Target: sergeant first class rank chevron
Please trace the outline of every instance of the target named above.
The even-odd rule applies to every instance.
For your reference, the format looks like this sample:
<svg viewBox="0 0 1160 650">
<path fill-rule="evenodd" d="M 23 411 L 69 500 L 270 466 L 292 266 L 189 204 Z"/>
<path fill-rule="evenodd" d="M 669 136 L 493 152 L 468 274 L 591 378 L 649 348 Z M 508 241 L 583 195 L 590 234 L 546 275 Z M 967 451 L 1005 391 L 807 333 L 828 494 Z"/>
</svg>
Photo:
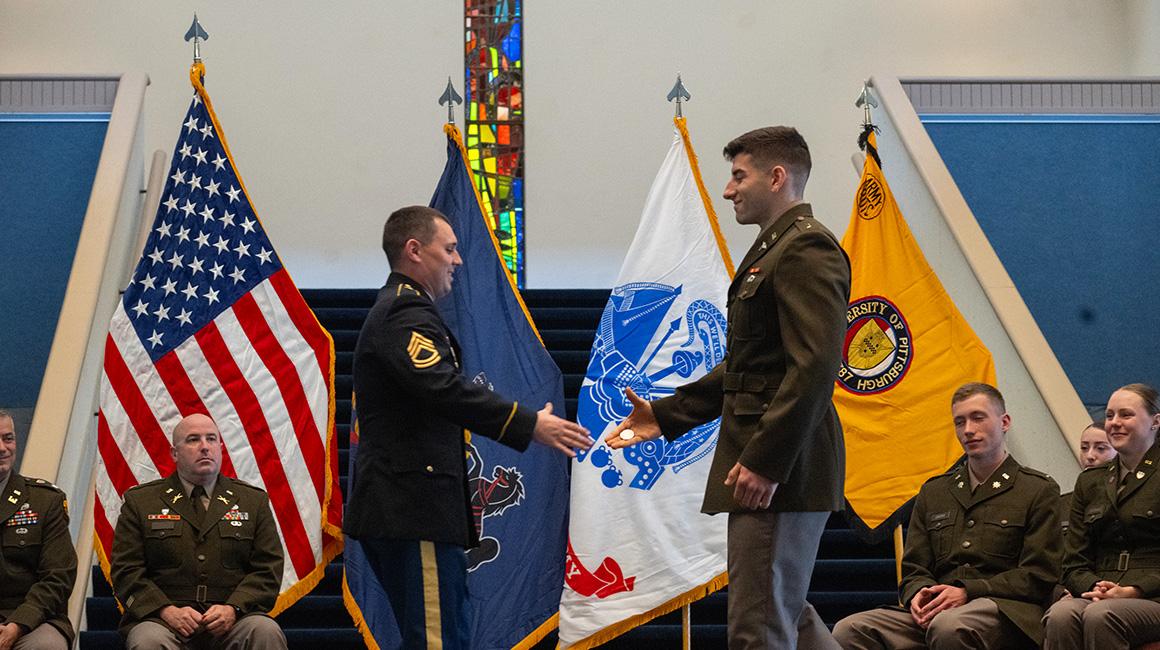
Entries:
<svg viewBox="0 0 1160 650">
<path fill-rule="evenodd" d="M 428 368 L 436 364 L 441 360 L 441 356 L 437 350 L 432 340 L 416 332 L 412 331 L 410 340 L 407 346 L 407 352 L 412 361 L 415 368 L 420 369 Z"/>
</svg>

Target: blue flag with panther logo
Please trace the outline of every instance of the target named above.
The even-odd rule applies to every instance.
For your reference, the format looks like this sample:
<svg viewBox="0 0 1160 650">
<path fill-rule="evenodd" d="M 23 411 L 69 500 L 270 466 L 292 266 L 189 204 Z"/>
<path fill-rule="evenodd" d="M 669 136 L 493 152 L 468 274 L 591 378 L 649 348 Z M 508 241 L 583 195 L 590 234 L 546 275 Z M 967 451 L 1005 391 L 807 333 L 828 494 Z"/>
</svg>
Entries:
<svg viewBox="0 0 1160 650">
<path fill-rule="evenodd" d="M 530 645 L 554 629 L 563 578 L 568 502 L 567 457 L 547 447 L 533 443 L 523 454 L 480 435 L 469 440 L 467 464 L 471 505 L 481 545 L 467 552 L 468 587 L 472 610 L 470 638 L 474 649 L 510 648 L 522 642 Z M 455 275 L 452 293 L 438 302 L 439 309 L 461 346 L 461 369 L 468 378 L 537 411 L 549 402 L 556 414 L 564 414 L 563 375 L 543 345 L 511 277 L 500 258 L 499 245 L 485 219 L 468 168 L 460 134 L 453 125 L 446 126 L 448 159 L 430 204 L 449 218 L 464 262 Z"/>
<path fill-rule="evenodd" d="M 724 359 L 726 325 L 725 304 L 733 267 L 701 178 L 683 117 L 675 120 L 674 140 L 649 192 L 637 231 L 601 319 L 579 398 L 578 418 L 598 442 L 573 464 L 571 514 L 565 589 L 560 606 L 560 647 L 588 648 L 604 642 L 648 620 L 703 597 L 725 584 L 726 520 L 699 513 L 720 420 L 697 427 L 675 441 L 656 439 L 614 452 L 600 442 L 605 434 L 631 412 L 623 390 L 630 386 L 642 399 L 655 400 L 672 394 L 678 386 L 698 379 Z"/>
</svg>

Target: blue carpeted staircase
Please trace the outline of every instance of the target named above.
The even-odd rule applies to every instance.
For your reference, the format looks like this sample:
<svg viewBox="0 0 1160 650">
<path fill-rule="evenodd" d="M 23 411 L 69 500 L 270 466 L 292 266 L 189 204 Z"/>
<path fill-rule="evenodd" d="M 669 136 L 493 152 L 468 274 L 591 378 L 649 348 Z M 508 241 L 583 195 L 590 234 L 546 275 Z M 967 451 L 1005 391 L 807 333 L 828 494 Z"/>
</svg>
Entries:
<svg viewBox="0 0 1160 650">
<path fill-rule="evenodd" d="M 827 526 L 811 584 L 810 600 L 829 625 L 848 614 L 895 600 L 894 557 L 889 543 L 868 546 L 846 524 L 842 515 L 834 515 Z M 549 350 L 564 374 L 567 416 L 575 418 L 577 394 L 586 368 L 596 326 L 609 294 L 608 290 L 526 290 L 523 296 Z M 378 291 L 371 289 L 349 290 L 303 290 L 303 294 L 334 339 L 336 350 L 336 414 L 344 490 L 351 403 L 351 363 L 358 332 Z M 326 576 L 318 587 L 279 617 L 291 649 L 304 650 L 321 646 L 334 650 L 364 647 L 341 601 L 341 557 L 327 568 Z M 79 635 L 82 650 L 122 648 L 116 625 L 120 617 L 110 589 L 99 570 L 94 568 L 93 595 L 87 602 L 88 629 Z M 693 647 L 707 650 L 725 647 L 726 600 L 724 590 L 696 602 L 691 606 Z M 601 647 L 618 650 L 648 647 L 680 648 L 680 612 L 674 612 L 633 630 Z M 555 648 L 554 634 L 536 646 L 537 650 Z"/>
</svg>

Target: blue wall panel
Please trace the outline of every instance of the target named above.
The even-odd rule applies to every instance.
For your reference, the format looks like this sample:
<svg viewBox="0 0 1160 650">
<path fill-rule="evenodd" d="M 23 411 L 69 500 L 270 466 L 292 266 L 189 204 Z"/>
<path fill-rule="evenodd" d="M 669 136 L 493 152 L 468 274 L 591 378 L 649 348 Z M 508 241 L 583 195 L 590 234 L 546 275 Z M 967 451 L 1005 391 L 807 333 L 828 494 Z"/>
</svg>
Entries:
<svg viewBox="0 0 1160 650">
<path fill-rule="evenodd" d="M 0 240 L 3 244 L 0 266 L 0 404 L 17 409 L 35 406 L 107 127 L 107 115 L 97 121 L 44 121 L 0 115 Z"/>
<path fill-rule="evenodd" d="M 1160 124 L 1153 119 L 1049 121 L 1021 120 L 937 122 L 930 116 L 923 118 L 928 131 L 968 203 L 1085 404 L 1101 413 L 1111 389 L 1129 382 L 1144 381 L 1160 388 Z"/>
</svg>

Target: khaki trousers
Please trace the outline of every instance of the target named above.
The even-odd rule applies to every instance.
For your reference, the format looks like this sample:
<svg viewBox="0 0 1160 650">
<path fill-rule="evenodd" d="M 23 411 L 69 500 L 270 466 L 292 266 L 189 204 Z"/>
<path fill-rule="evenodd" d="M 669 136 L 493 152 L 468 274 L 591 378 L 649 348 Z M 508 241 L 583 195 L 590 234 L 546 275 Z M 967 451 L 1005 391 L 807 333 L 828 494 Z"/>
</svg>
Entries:
<svg viewBox="0 0 1160 650">
<path fill-rule="evenodd" d="M 959 607 L 945 610 L 934 617 L 926 630 L 919 628 L 908 611 L 893 609 L 875 609 L 851 615 L 837 622 L 832 634 L 844 650 L 921 650 L 925 649 L 940 650 L 945 648 L 990 650 L 1000 648 L 1023 647 L 1029 644 L 1029 639 L 1000 613 L 998 606 L 992 599 L 976 598 Z"/>
<path fill-rule="evenodd" d="M 1149 642 L 1160 640 L 1160 603 L 1145 599 L 1125 598 L 1108 599 L 1097 601 L 1081 598 L 1071 598 L 1057 601 L 1044 616 L 1045 634 L 1044 649 L 1071 649 L 1108 650 L 1127 649 Z"/>
<path fill-rule="evenodd" d="M 64 636 L 54 627 L 47 623 L 43 623 L 16 641 L 12 650 L 68 650 L 68 645 Z"/>
<path fill-rule="evenodd" d="M 204 632 L 196 634 L 191 638 L 180 637 L 164 623 L 156 620 L 145 620 L 133 626 L 128 633 L 126 640 L 126 650 L 286 650 L 287 646 L 284 634 L 276 622 L 268 616 L 261 614 L 250 614 L 239 619 L 229 633 L 221 637 L 216 637 Z"/>
</svg>

